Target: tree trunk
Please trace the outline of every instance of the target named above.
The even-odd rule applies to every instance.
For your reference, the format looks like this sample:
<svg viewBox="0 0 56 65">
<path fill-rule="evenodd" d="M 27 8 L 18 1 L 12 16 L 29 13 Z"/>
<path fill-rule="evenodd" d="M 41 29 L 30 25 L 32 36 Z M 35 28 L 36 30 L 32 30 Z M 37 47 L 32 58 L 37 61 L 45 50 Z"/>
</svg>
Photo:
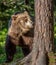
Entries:
<svg viewBox="0 0 56 65">
<path fill-rule="evenodd" d="M 22 60 L 20 61 L 18 61 L 12 64 L 2 64 L 5 65 L 48 65 L 49 63 L 49 59 L 48 54 L 53 51 L 53 37 L 54 39 L 53 34 L 53 0 L 35 0 L 35 18 L 36 16 L 35 21 L 36 19 L 35 25 L 34 36 L 34 40 L 32 52 L 26 57 Z"/>
<path fill-rule="evenodd" d="M 49 61 L 48 57 L 48 53 L 50 53 L 53 49 L 53 38 L 54 40 L 53 33 L 53 0 L 35 0 L 35 18 L 36 16 L 35 20 L 36 20 L 34 34 L 34 41 L 33 48 L 32 53 L 33 51 L 32 56 L 32 64 L 30 65 L 48 65 L 48 61 Z"/>
</svg>

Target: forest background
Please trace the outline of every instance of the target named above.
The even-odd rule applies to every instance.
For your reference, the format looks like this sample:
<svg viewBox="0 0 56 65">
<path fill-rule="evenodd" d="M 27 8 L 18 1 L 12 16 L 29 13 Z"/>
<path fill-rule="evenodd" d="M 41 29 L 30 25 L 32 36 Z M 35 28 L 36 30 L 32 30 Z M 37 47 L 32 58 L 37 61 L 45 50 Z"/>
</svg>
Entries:
<svg viewBox="0 0 56 65">
<path fill-rule="evenodd" d="M 4 62 L 6 58 L 5 51 L 5 42 L 8 29 L 8 23 L 11 17 L 11 15 L 15 13 L 16 12 L 22 12 L 27 8 L 28 11 L 30 15 L 34 18 L 34 0 L 29 0 L 29 4 L 27 5 L 25 5 L 25 1 L 23 0 L 0 0 L 0 63 L 3 63 Z M 56 0 L 54 0 L 54 44 L 56 48 Z M 23 58 L 23 56 L 22 51 L 20 47 L 17 47 L 17 51 L 14 58 L 14 61 L 19 58 L 21 58 L 19 59 Z M 56 52 L 56 49 L 55 50 Z"/>
</svg>

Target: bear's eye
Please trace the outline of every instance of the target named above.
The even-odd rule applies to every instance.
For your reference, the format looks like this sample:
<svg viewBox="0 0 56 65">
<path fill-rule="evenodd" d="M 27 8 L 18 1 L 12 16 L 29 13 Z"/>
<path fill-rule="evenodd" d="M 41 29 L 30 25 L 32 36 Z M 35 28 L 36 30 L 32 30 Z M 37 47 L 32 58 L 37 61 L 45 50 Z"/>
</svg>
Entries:
<svg viewBox="0 0 56 65">
<path fill-rule="evenodd" d="M 28 21 L 28 19 L 25 19 L 25 23 L 29 22 Z"/>
</svg>

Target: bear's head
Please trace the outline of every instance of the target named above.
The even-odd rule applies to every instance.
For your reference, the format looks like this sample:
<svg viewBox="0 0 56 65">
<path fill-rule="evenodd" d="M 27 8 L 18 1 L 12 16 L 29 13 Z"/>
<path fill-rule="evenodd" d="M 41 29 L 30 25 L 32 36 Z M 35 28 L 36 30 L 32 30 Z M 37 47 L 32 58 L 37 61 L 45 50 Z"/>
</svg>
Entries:
<svg viewBox="0 0 56 65">
<path fill-rule="evenodd" d="M 11 32 L 14 33 L 12 32 L 16 33 L 20 33 L 20 31 L 21 29 L 21 32 L 26 33 L 32 29 L 33 27 L 33 23 L 27 11 L 24 12 L 16 15 L 12 15 L 11 19 L 12 18 L 10 29 L 9 27 L 9 34 L 12 34 L 10 32 Z"/>
</svg>

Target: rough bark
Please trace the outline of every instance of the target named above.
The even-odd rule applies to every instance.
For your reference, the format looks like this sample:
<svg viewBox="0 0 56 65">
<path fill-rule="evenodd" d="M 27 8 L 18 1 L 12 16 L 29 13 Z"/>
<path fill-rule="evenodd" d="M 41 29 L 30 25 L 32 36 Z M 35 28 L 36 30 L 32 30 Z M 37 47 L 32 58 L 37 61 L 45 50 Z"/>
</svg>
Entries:
<svg viewBox="0 0 56 65">
<path fill-rule="evenodd" d="M 6 63 L 0 64 L 1 65 L 31 65 L 31 61 L 32 55 L 31 57 L 32 53 L 32 51 L 30 54 L 25 57 L 21 60 L 17 59 L 19 60 L 14 61 L 11 63 Z"/>
<path fill-rule="evenodd" d="M 36 16 L 35 20 L 36 20 L 34 34 L 34 42 L 32 52 L 26 57 L 22 60 L 20 61 L 18 61 L 12 64 L 2 64 L 5 65 L 48 65 L 48 60 L 49 62 L 48 55 L 53 49 L 53 8 L 51 7 L 53 7 L 52 3 L 53 5 L 53 0 L 35 0 L 35 18 Z"/>
<path fill-rule="evenodd" d="M 53 0 L 35 0 L 35 19 L 36 21 L 34 33 L 34 40 L 33 49 L 32 53 L 33 51 L 32 58 L 32 64 L 30 65 L 49 65 L 47 64 L 48 62 L 48 53 L 50 53 L 52 51 L 53 47 L 53 37 L 54 39 L 53 34 Z"/>
</svg>

